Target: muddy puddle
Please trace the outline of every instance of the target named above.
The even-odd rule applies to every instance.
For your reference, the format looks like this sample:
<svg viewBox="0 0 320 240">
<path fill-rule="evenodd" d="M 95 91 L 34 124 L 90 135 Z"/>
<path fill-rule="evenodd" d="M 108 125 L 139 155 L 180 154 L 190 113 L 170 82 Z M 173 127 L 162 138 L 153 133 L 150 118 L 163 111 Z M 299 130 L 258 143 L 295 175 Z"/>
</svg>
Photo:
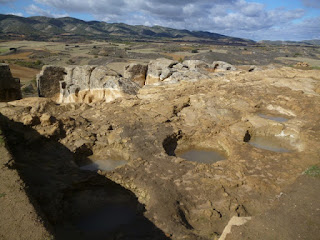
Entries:
<svg viewBox="0 0 320 240">
<path fill-rule="evenodd" d="M 112 171 L 117 168 L 122 166 L 128 163 L 128 161 L 122 160 L 115 160 L 110 159 L 106 160 L 96 160 L 91 163 L 81 165 L 80 168 L 82 170 L 95 171 L 99 170 L 106 171 Z"/>
<path fill-rule="evenodd" d="M 278 122 L 286 122 L 290 119 L 284 118 L 286 117 L 276 116 L 266 114 L 258 113 L 260 114 L 256 114 L 260 117 L 266 119 L 272 120 Z"/>
<path fill-rule="evenodd" d="M 209 150 L 201 150 L 193 149 L 191 150 L 186 151 L 179 153 L 177 153 L 177 156 L 184 159 L 188 161 L 192 161 L 194 162 L 210 164 L 214 163 L 218 161 L 224 160 L 227 158 L 221 154 L 215 151 Z"/>
<path fill-rule="evenodd" d="M 290 152 L 292 151 L 289 146 L 289 142 L 288 144 L 287 141 L 281 137 L 269 136 L 254 136 L 249 142 L 249 144 L 257 148 L 258 148 L 275 152 L 279 152 L 282 153 L 286 152 Z"/>
</svg>

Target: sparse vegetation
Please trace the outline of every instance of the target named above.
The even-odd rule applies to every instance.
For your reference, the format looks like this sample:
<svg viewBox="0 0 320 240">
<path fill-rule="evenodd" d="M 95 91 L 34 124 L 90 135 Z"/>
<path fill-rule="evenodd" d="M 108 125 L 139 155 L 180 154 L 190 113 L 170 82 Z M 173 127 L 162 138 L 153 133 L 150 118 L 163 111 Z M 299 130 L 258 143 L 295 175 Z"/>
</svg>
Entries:
<svg viewBox="0 0 320 240">
<path fill-rule="evenodd" d="M 41 60 L 32 61 L 28 61 L 18 60 L 13 62 L 15 63 L 14 64 L 24 67 L 32 68 L 37 69 L 41 69 L 44 64 L 43 63 Z"/>
<path fill-rule="evenodd" d="M 314 177 L 320 177 L 320 168 L 317 166 L 316 165 L 309 167 L 305 172 L 304 170 L 303 174 Z"/>
<path fill-rule="evenodd" d="M 6 196 L 6 193 L 0 193 L 0 198 L 2 198 Z"/>
</svg>

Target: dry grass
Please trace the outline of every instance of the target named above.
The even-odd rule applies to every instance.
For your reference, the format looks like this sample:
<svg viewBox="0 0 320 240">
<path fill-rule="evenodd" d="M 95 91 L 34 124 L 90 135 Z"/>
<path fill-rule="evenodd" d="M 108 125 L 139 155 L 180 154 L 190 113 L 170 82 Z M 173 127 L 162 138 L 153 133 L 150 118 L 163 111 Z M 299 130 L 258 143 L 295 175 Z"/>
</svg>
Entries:
<svg viewBox="0 0 320 240">
<path fill-rule="evenodd" d="M 185 56 L 185 55 L 176 54 L 170 53 L 160 53 L 166 56 L 171 57 L 173 60 L 178 61 L 181 59 L 183 60 Z"/>
<path fill-rule="evenodd" d="M 310 58 L 296 57 L 280 57 L 275 59 L 285 61 L 287 60 L 299 62 L 304 62 L 308 63 L 311 67 L 320 67 L 320 60 Z"/>
<path fill-rule="evenodd" d="M 23 53 L 12 54 L 8 55 L 0 56 L 0 60 L 8 60 L 6 59 L 11 60 L 21 59 L 25 60 L 29 59 L 29 56 L 33 53 L 31 52 L 21 52 Z"/>
</svg>

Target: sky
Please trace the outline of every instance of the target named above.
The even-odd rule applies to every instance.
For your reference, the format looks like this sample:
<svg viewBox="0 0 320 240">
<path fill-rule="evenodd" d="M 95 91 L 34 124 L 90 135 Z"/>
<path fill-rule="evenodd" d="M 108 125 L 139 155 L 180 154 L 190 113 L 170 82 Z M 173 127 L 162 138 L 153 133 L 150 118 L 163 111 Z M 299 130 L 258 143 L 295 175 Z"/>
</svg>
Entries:
<svg viewBox="0 0 320 240">
<path fill-rule="evenodd" d="M 320 39 L 320 0 L 0 0 L 0 13 L 5 14 L 12 14 L 25 17 L 34 16 L 63 17 L 68 16 L 78 18 L 87 21 L 95 20 L 109 22 L 107 23 L 120 22 L 132 25 L 141 25 L 152 26 L 157 25 L 180 29 L 185 29 L 197 31 L 208 31 L 235 37 L 239 37 L 256 40 L 291 40 L 296 41 L 314 39 Z"/>
</svg>

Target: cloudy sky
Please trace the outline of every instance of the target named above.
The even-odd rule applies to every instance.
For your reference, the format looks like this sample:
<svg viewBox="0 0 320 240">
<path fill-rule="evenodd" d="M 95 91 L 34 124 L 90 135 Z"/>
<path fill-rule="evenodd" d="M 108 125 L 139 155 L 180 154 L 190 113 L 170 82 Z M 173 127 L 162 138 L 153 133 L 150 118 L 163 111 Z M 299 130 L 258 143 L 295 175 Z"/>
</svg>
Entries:
<svg viewBox="0 0 320 240">
<path fill-rule="evenodd" d="M 257 40 L 293 40 L 320 39 L 320 0 L 0 0 L 0 13 L 5 14 L 13 14 L 27 17 L 30 16 L 38 16 L 61 17 L 68 16 L 86 20 L 97 20 L 109 22 L 121 22 L 133 25 L 145 25 L 149 26 L 158 25 L 181 29 L 209 31 L 232 36 L 252 39 Z"/>
</svg>

